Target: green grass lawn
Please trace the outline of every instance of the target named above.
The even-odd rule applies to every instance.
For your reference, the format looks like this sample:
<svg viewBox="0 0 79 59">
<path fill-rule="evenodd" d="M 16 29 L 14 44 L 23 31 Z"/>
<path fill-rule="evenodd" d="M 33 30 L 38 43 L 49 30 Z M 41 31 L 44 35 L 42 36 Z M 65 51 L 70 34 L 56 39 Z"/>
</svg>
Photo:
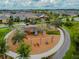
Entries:
<svg viewBox="0 0 79 59">
<path fill-rule="evenodd" d="M 9 28 L 0 28 L 0 38 L 4 37 L 10 30 Z"/>
<path fill-rule="evenodd" d="M 71 43 L 70 47 L 68 51 L 64 57 L 63 59 L 75 59 L 73 57 L 75 56 L 73 54 L 76 50 L 76 48 L 73 37 L 75 36 L 73 35 L 77 35 L 75 34 L 79 32 L 79 22 L 73 22 L 73 26 L 71 27 L 62 26 L 70 33 L 71 39 Z"/>
</svg>

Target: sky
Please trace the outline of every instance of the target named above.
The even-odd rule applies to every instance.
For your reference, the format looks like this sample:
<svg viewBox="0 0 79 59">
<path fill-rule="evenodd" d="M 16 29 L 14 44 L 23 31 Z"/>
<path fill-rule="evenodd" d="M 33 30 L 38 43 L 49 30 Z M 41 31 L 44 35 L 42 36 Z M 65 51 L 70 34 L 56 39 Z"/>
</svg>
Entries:
<svg viewBox="0 0 79 59">
<path fill-rule="evenodd" d="M 3 9 L 79 9 L 79 0 L 0 0 L 0 10 Z"/>
</svg>

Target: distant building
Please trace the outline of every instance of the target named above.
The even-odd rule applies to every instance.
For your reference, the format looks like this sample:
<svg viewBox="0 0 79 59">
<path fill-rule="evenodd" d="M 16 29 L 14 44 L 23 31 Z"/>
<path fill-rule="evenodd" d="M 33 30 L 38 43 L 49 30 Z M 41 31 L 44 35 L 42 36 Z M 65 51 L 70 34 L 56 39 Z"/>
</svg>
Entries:
<svg viewBox="0 0 79 59">
<path fill-rule="evenodd" d="M 77 18 L 74 18 L 74 21 L 79 21 L 79 17 L 75 17 Z"/>
<path fill-rule="evenodd" d="M 9 21 L 7 20 L 8 18 L 4 16 L 0 16 L 0 24 L 5 23 L 6 23 Z"/>
<path fill-rule="evenodd" d="M 35 15 L 39 18 L 48 18 L 48 16 L 44 14 L 39 14 L 41 13 Z"/>
<path fill-rule="evenodd" d="M 28 13 L 15 13 L 17 14 L 6 13 L 0 14 L 0 23 L 7 23 L 7 19 L 11 16 L 13 16 L 14 20 L 17 16 L 18 17 L 21 19 L 19 20 L 25 20 L 23 19 L 27 18 L 32 20 L 38 18 L 42 20 L 46 19 L 48 16 L 44 14 L 39 13 L 35 14 L 35 13 L 30 12 Z"/>
</svg>

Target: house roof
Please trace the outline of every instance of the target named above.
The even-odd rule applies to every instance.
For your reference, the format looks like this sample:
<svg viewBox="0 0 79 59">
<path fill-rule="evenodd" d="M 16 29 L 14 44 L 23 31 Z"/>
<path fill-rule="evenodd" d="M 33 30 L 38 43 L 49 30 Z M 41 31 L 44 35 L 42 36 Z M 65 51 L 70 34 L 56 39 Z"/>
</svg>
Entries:
<svg viewBox="0 0 79 59">
<path fill-rule="evenodd" d="M 8 18 L 4 16 L 0 16 L 0 20 L 4 20 Z"/>
<path fill-rule="evenodd" d="M 73 19 L 76 21 L 79 21 L 79 17 L 77 17 Z"/>
<path fill-rule="evenodd" d="M 47 17 L 47 15 L 43 14 L 36 14 L 36 16 L 41 17 Z"/>
<path fill-rule="evenodd" d="M 2 20 L 6 19 L 11 16 L 13 16 L 15 18 L 16 17 L 20 17 L 21 20 L 23 20 L 27 17 L 28 18 L 37 18 L 44 17 L 48 17 L 44 14 L 39 13 L 37 14 L 33 13 L 29 12 L 31 13 L 15 13 L 17 14 L 6 13 L 0 14 L 0 20 Z"/>
</svg>

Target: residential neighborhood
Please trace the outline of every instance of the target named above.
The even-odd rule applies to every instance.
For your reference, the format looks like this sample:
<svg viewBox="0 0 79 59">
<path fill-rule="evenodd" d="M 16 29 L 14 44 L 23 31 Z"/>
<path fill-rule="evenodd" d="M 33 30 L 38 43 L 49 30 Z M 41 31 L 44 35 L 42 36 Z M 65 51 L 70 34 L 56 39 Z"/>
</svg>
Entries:
<svg viewBox="0 0 79 59">
<path fill-rule="evenodd" d="M 0 0 L 0 59 L 79 59 L 79 0 Z"/>
</svg>

